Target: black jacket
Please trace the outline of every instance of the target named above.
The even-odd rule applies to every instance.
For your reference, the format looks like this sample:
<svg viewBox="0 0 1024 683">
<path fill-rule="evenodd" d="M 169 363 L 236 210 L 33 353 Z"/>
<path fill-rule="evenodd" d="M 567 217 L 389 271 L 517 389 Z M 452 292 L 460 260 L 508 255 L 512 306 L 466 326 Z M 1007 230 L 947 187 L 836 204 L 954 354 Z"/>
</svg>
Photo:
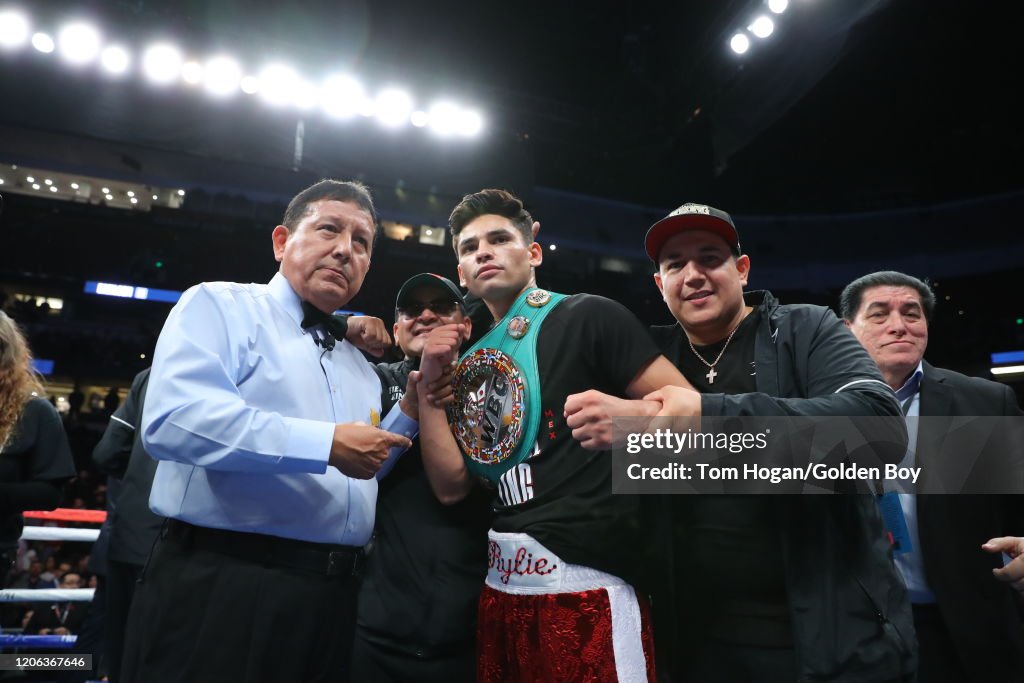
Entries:
<svg viewBox="0 0 1024 683">
<path fill-rule="evenodd" d="M 781 524 L 786 589 L 801 682 L 872 683 L 908 676 L 915 670 L 916 644 L 910 607 L 904 586 L 894 566 L 875 498 L 869 494 L 772 496 Z M 706 416 L 901 416 L 894 392 L 885 384 L 873 360 L 829 308 L 807 305 L 780 305 L 768 291 L 747 293 L 746 303 L 760 308 L 761 318 L 755 340 L 756 394 L 704 394 L 701 413 Z M 674 561 L 677 583 L 676 610 L 680 615 L 673 657 L 686 657 L 686 644 L 698 641 L 697 634 L 687 633 L 686 606 L 700 601 L 699 586 L 686 579 L 685 548 L 678 548 Z M 677 325 L 651 329 L 664 354 L 677 365 L 681 353 L 690 352 L 681 328 Z M 906 448 L 906 430 L 878 436 L 898 448 L 889 450 L 891 461 L 898 462 Z M 902 430 L 902 419 L 884 423 Z"/>
<path fill-rule="evenodd" d="M 368 556 L 358 604 L 358 637 L 423 660 L 473 650 L 475 640 L 476 606 L 486 572 L 487 532 L 491 520 L 490 495 L 479 489 L 455 505 L 443 506 L 432 493 L 422 462 L 418 438 L 379 484 L 373 550 Z M 386 414 L 403 396 L 410 372 L 417 367 L 413 360 L 375 365 L 382 384 L 382 414 Z"/>
<path fill-rule="evenodd" d="M 145 564 L 164 520 L 149 509 L 149 498 L 158 462 L 147 454 L 142 443 L 140 426 L 150 371 L 147 367 L 135 377 L 125 402 L 114 412 L 103 435 L 93 451 L 93 460 L 102 472 L 121 480 L 116 496 L 112 497 L 113 511 L 108 520 L 110 537 L 108 553 L 111 560 L 141 566 Z"/>
<path fill-rule="evenodd" d="M 1002 565 L 1001 556 L 980 550 L 980 544 L 991 538 L 1024 534 L 1024 497 L 1017 495 L 918 495 L 917 500 L 918 529 L 925 574 L 961 661 L 974 680 L 1007 681 L 1019 679 L 1024 668 L 1024 628 L 1013 589 L 992 577 L 992 569 Z M 961 422 L 953 435 L 941 428 L 946 421 L 937 418 L 955 416 L 1013 416 L 1019 437 L 1021 412 L 1013 391 L 1006 385 L 937 368 L 925 363 L 922 381 L 917 456 L 919 464 L 927 467 L 936 459 L 962 459 L 969 454 L 969 446 L 957 440 L 959 434 L 974 438 Z M 996 439 L 985 439 L 982 459 L 1000 459 L 1010 450 L 1020 451 L 1012 433 L 1005 436 L 1010 443 Z"/>
</svg>

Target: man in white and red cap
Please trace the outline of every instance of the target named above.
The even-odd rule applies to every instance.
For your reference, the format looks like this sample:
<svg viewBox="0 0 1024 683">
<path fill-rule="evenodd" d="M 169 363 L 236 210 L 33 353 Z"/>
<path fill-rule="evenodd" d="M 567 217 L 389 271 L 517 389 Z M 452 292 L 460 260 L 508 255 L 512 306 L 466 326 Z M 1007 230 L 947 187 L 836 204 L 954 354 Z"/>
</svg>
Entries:
<svg viewBox="0 0 1024 683">
<path fill-rule="evenodd" d="M 697 683 L 751 683 L 804 680 L 821 682 L 900 681 L 913 671 L 914 635 L 905 590 L 892 565 L 877 506 L 872 496 L 854 495 L 685 495 L 671 498 L 674 603 L 668 611 L 677 622 L 660 633 L 669 634 L 673 676 Z M 743 293 L 751 273 L 751 258 L 742 252 L 736 226 L 728 213 L 706 205 L 687 202 L 653 225 L 646 234 L 644 249 L 658 269 L 653 279 L 678 324 L 650 329 L 662 353 L 679 368 L 700 394 L 669 386 L 648 396 L 662 403 L 662 416 L 748 417 L 900 416 L 899 406 L 868 354 L 829 308 L 809 305 L 782 305 L 767 291 Z M 876 435 L 881 443 L 906 441 L 898 420 L 878 422 L 891 430 Z M 608 447 L 584 431 L 578 437 L 589 447 Z"/>
</svg>

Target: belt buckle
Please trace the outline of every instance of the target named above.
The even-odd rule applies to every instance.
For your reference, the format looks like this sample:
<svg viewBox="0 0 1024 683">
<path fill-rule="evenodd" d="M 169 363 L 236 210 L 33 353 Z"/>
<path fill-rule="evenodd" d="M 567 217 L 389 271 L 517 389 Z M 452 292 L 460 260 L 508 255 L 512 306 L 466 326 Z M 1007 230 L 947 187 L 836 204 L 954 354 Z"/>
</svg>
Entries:
<svg viewBox="0 0 1024 683">
<path fill-rule="evenodd" d="M 350 552 L 340 551 L 330 551 L 328 555 L 327 576 L 350 576 L 355 574 L 355 559 Z"/>
</svg>

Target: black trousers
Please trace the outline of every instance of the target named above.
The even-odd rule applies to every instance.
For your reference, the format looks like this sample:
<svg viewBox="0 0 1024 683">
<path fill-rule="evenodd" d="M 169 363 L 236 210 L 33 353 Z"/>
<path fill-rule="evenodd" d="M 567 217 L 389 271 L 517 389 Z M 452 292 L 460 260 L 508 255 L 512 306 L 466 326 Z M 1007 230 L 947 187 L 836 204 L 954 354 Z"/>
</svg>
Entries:
<svg viewBox="0 0 1024 683">
<path fill-rule="evenodd" d="M 351 576 L 329 576 L 257 562 L 221 553 L 207 545 L 190 544 L 189 539 L 166 534 L 158 542 L 148 564 L 140 576 L 130 610 L 121 681 L 129 683 L 347 683 L 355 619 L 357 580 Z"/>
<path fill-rule="evenodd" d="M 922 605 L 914 604 L 913 609 L 914 624 L 919 646 L 919 661 L 917 683 L 968 683 L 975 680 L 983 681 L 984 677 L 973 677 L 969 676 L 958 656 L 956 648 L 937 605 Z"/>
<path fill-rule="evenodd" d="M 126 626 L 136 582 L 142 567 L 139 565 L 112 560 L 108 560 L 107 595 L 107 607 L 105 637 L 105 659 L 107 666 L 108 680 L 112 683 L 118 683 L 121 679 L 120 673 L 124 650 L 124 643 L 126 635 Z"/>
<path fill-rule="evenodd" d="M 352 661 L 352 683 L 473 683 L 476 679 L 476 652 L 473 644 L 442 653 L 410 652 L 403 648 L 391 646 L 357 628 Z"/>
<path fill-rule="evenodd" d="M 708 638 L 693 660 L 688 663 L 687 670 L 680 680 L 692 683 L 795 683 L 797 679 L 797 664 L 794 650 L 790 648 L 765 648 L 721 642 Z"/>
</svg>

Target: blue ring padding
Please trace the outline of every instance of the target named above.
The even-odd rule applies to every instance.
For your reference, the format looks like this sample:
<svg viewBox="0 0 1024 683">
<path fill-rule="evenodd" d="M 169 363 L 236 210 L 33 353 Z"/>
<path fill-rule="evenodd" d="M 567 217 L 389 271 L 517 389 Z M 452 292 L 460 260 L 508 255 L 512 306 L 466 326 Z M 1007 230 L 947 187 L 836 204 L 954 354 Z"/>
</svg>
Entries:
<svg viewBox="0 0 1024 683">
<path fill-rule="evenodd" d="M 24 635 L 0 634 L 0 647 L 32 647 L 53 648 L 57 649 L 62 648 L 70 648 L 74 646 L 78 637 L 74 635 Z"/>
</svg>

